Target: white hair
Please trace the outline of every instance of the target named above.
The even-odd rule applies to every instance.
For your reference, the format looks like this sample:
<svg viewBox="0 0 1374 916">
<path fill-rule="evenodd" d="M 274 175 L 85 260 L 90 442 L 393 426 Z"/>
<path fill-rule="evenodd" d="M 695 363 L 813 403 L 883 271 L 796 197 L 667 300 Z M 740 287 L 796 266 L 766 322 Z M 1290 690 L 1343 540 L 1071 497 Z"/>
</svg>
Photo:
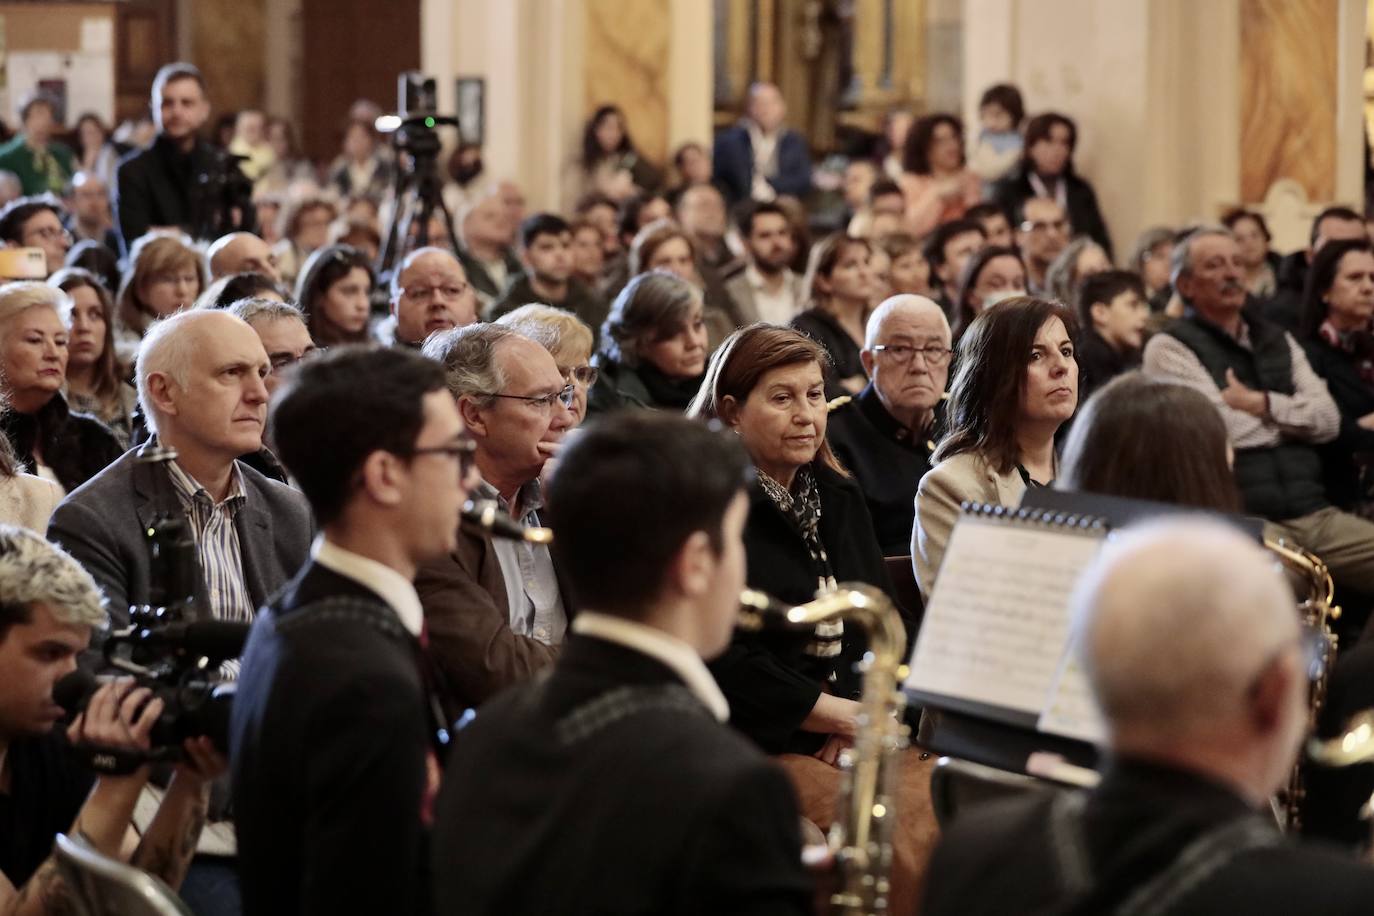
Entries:
<svg viewBox="0 0 1374 916">
<path fill-rule="evenodd" d="M 939 305 L 927 297 L 911 294 L 899 294 L 886 299 L 877 306 L 869 316 L 866 326 L 864 349 L 870 349 L 877 343 L 884 323 L 890 318 L 900 313 L 915 315 L 925 313 L 938 316 L 944 340 L 948 343 L 951 339 L 951 333 L 947 318 Z"/>
<path fill-rule="evenodd" d="M 17 281 L 0 284 L 0 328 L 20 314 L 32 308 L 41 307 L 51 308 L 60 318 L 70 306 L 69 298 L 65 292 L 42 281 Z"/>
<path fill-rule="evenodd" d="M 200 322 L 225 313 L 218 310 L 183 310 L 151 324 L 140 342 L 135 362 L 135 379 L 138 398 L 149 432 L 157 433 L 158 414 L 151 397 L 148 385 L 149 378 L 156 373 L 162 374 L 183 390 L 188 386 L 191 368 L 198 354 L 199 344 L 198 336 L 193 333 L 194 326 Z"/>
<path fill-rule="evenodd" d="M 236 301 L 223 310 L 252 326 L 256 320 L 295 320 L 305 324 L 305 315 L 294 305 L 273 299 L 258 297 L 248 297 Z"/>
<path fill-rule="evenodd" d="M 1170 265 L 1170 274 L 1171 282 L 1177 291 L 1179 277 L 1192 272 L 1192 249 L 1195 242 L 1203 238 L 1217 236 L 1234 239 L 1235 235 L 1231 230 L 1220 224 L 1203 224 L 1193 228 L 1175 244 L 1171 252 Z"/>
<path fill-rule="evenodd" d="M 1210 734 L 1242 712 L 1249 685 L 1284 646 L 1296 642 L 1300 630 L 1292 591 L 1267 552 L 1232 527 L 1200 516 L 1151 522 L 1115 535 L 1079 584 L 1073 601 L 1076 636 L 1099 705 L 1109 724 L 1153 732 L 1165 738 Z"/>
<path fill-rule="evenodd" d="M 26 617 L 37 604 L 45 605 L 60 624 L 102 627 L 106 624 L 105 600 L 93 578 L 65 551 L 33 532 L 16 526 L 0 524 L 0 605 L 5 607 L 0 620 Z"/>
</svg>

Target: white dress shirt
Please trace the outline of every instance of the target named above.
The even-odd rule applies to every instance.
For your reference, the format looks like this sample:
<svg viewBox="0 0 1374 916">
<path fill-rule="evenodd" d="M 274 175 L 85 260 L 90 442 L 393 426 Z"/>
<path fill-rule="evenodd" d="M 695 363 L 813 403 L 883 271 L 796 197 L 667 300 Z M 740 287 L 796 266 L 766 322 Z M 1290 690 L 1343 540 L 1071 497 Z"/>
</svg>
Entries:
<svg viewBox="0 0 1374 916">
<path fill-rule="evenodd" d="M 407 631 L 418 637 L 423 627 L 423 609 L 412 582 L 389 566 L 347 550 L 331 542 L 323 535 L 318 535 L 312 544 L 311 553 L 314 560 L 322 566 L 363 586 L 377 594 L 391 607 Z"/>
</svg>

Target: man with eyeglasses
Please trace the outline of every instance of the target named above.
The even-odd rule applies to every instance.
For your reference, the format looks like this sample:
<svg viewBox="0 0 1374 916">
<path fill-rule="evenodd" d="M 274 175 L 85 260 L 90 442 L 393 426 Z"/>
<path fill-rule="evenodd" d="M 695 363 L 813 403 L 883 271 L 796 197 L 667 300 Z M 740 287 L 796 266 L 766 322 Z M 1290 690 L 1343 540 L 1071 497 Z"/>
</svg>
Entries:
<svg viewBox="0 0 1374 916">
<path fill-rule="evenodd" d="M 1269 802 L 1287 780 L 1307 730 L 1309 678 L 1318 671 L 1294 610 L 1292 593 L 1270 555 L 1221 522 L 1185 518 L 1153 523 L 1115 537 L 1080 580 L 1073 611 L 1076 644 L 1108 736 L 1101 782 L 1088 793 L 1036 792 L 974 808 L 948 827 L 931 861 L 922 914 L 929 916 L 998 914 L 1007 912 L 1327 914 L 1364 912 L 1374 897 L 1374 869 L 1341 852 L 1303 844 L 1279 833 Z"/>
<path fill-rule="evenodd" d="M 867 321 L 865 345 L 860 355 L 870 382 L 854 400 L 836 408 L 829 422 L 829 441 L 838 458 L 854 475 L 864 493 L 875 532 L 885 556 L 901 556 L 909 553 L 917 485 L 930 466 L 951 359 L 951 329 L 940 306 L 928 297 L 899 294 L 882 302 Z"/>
<path fill-rule="evenodd" d="M 64 212 L 55 197 L 46 194 L 39 196 L 18 198 L 0 209 L 0 240 L 8 248 L 35 247 L 44 251 L 47 275 L 51 275 L 63 266 L 65 256 L 71 245 L 71 236 L 63 225 Z"/>
<path fill-rule="evenodd" d="M 241 682 L 230 721 L 231 764 L 245 914 L 362 913 L 412 914 L 429 911 L 424 905 L 426 825 L 447 748 L 449 718 L 442 711 L 427 653 L 422 608 L 411 581 L 419 564 L 453 549 L 459 514 L 474 478 L 465 460 L 471 445 L 438 366 L 414 353 L 393 349 L 346 347 L 306 362 L 277 392 L 270 411 L 282 459 L 307 496 L 321 531 L 299 571 L 260 613 L 245 650 Z"/>
<path fill-rule="evenodd" d="M 421 565 L 415 583 L 425 610 L 433 651 L 455 701 L 464 706 L 477 706 L 503 688 L 524 681 L 553 661 L 562 643 L 573 607 L 546 545 L 491 537 L 487 532 L 462 529 L 450 554 Z M 501 324 L 479 324 L 438 334 L 426 343 L 423 353 L 443 366 L 450 393 L 476 446 L 474 460 L 482 478 L 473 495 L 491 501 L 525 527 L 540 527 L 543 502 L 540 475 L 575 420 L 571 408 L 574 392 L 546 348 Z"/>
<path fill-rule="evenodd" d="M 1017 246 L 1021 250 L 1027 269 L 1029 294 L 1040 296 L 1047 295 L 1046 274 L 1050 265 L 1067 245 L 1073 231 L 1064 209 L 1055 199 L 1047 197 L 1030 197 L 1024 202 L 1020 222 L 1015 233 Z"/>
<path fill-rule="evenodd" d="M 418 349 L 431 334 L 473 324 L 477 319 L 477 300 L 463 267 L 452 253 L 443 248 L 426 247 L 410 252 L 394 272 L 391 281 L 391 313 L 394 325 L 394 345 Z"/>
</svg>

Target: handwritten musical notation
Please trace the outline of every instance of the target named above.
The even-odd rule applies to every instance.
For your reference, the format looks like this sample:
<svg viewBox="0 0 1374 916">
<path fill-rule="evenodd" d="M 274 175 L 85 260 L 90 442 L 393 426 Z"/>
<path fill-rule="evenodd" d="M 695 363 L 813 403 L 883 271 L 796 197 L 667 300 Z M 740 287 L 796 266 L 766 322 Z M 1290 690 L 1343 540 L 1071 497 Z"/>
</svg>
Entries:
<svg viewBox="0 0 1374 916">
<path fill-rule="evenodd" d="M 929 694 L 942 695 L 1040 717 L 1064 658 L 1070 630 L 1070 599 L 1077 580 L 1102 546 L 1103 530 L 1060 527 L 1044 522 L 966 515 L 954 527 L 911 661 L 907 687 Z"/>
</svg>

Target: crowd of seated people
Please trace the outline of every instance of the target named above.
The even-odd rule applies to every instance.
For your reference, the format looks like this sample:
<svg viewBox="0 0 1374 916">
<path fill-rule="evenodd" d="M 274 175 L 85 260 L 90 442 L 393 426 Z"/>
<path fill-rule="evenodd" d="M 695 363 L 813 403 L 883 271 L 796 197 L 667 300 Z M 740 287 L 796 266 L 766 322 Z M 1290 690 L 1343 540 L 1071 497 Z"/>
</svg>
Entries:
<svg viewBox="0 0 1374 916">
<path fill-rule="evenodd" d="M 911 650 L 965 502 L 1014 508 L 1036 487 L 1120 497 L 1260 520 L 1266 537 L 1319 555 L 1336 581 L 1342 658 L 1358 658 L 1374 595 L 1374 246 L 1360 213 L 1335 205 L 1315 217 L 1306 249 L 1279 258 L 1262 214 L 1241 207 L 1213 223 L 1148 229 L 1120 267 L 1094 188 L 1073 166 L 1080 125 L 1063 112 L 1029 112 L 1016 86 L 992 86 L 981 99 L 977 137 L 952 113 L 892 111 L 875 155 L 850 157 L 841 231 L 815 236 L 812 156 L 776 85 L 750 86 L 740 120 L 659 167 L 616 104 L 597 106 L 565 177 L 574 207 L 538 210 L 465 143 L 446 163 L 454 232 L 438 217 L 381 264 L 398 162 L 365 102 L 346 113 L 334 162 L 305 161 L 285 120 L 245 110 L 209 139 L 213 86 L 182 62 L 157 73 L 143 141 L 121 146 L 94 116 L 77 118 L 67 144 L 50 99 L 25 100 L 20 134 L 0 154 L 19 189 L 0 212 L 0 243 L 40 251 L 44 277 L 0 284 L 0 588 L 0 662 L 0 914 L 57 913 L 61 878 L 47 854 L 59 830 L 168 881 L 198 916 L 317 912 L 809 912 L 833 862 L 801 866 L 803 841 L 832 826 L 861 730 L 862 631 L 833 621 L 795 632 L 733 628 L 743 585 L 796 605 L 854 581 L 894 601 Z M 1084 833 L 1106 856 L 1085 873 L 1101 878 L 1209 834 L 1208 818 L 1164 823 L 1194 798 L 1223 820 L 1260 806 L 1295 749 L 1288 626 L 1238 624 L 1245 600 L 1264 613 L 1291 599 L 1287 582 L 1255 572 L 1256 553 L 1215 528 L 1181 522 L 1114 549 L 1083 599 L 1092 679 L 1123 760 L 1089 799 Z M 108 635 L 167 593 L 147 532 L 164 518 L 182 521 L 194 567 L 186 615 L 251 630 L 244 653 L 214 674 L 239 688 L 224 744 L 187 743 L 176 766 L 99 774 L 63 755 L 90 745 L 148 754 L 154 707 L 141 687 L 107 683 L 58 731 L 51 684 L 76 668 L 98 667 Z M 973 912 L 998 859 L 1045 878 L 1044 810 L 1028 805 L 938 837 L 923 731 L 895 759 L 889 912 Z M 1161 635 L 1129 621 L 1129 610 L 1169 601 L 1194 610 L 1206 563 L 1232 562 L 1218 624 L 1247 631 L 1221 681 L 1202 670 L 1224 640 L 1192 646 L 1180 679 L 1152 686 L 1145 665 Z M 190 188 L 222 147 L 241 158 L 254 197 L 225 227 Z M 151 779 L 162 806 L 139 842 L 122 842 L 136 796 Z M 1297 852 L 1280 865 L 1329 870 L 1335 899 L 1370 876 Z M 1249 769 L 1226 768 L 1224 745 L 1178 750 L 1213 725 L 1235 733 Z M 1131 677 L 1167 700 L 1156 723 L 1128 693 Z M 1122 837 L 1156 816 L 1170 832 L 1139 851 Z M 1046 885 L 1037 897 L 1110 912 L 1115 898 L 1071 898 Z"/>
</svg>

